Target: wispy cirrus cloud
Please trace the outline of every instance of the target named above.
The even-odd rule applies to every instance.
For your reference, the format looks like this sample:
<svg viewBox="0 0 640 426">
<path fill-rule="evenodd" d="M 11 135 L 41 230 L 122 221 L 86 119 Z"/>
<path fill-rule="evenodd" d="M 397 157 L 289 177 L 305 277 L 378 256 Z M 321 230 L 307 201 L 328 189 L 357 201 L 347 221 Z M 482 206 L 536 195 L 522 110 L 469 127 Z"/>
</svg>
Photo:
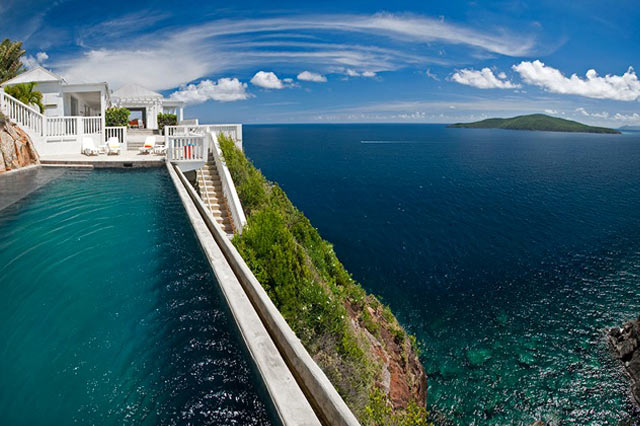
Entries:
<svg viewBox="0 0 640 426">
<path fill-rule="evenodd" d="M 157 90 L 166 90 L 197 79 L 217 74 L 226 74 L 256 67 L 284 68 L 290 70 L 311 67 L 325 73 L 340 69 L 347 70 L 354 75 L 372 77 L 381 72 L 394 70 L 410 66 L 422 66 L 426 63 L 442 64 L 460 62 L 461 52 L 454 58 L 448 58 L 440 54 L 442 45 L 453 45 L 471 52 L 483 51 L 492 54 L 515 56 L 533 53 L 536 48 L 536 36 L 516 33 L 500 28 L 489 31 L 420 15 L 379 13 L 378 14 L 286 15 L 278 17 L 246 19 L 218 19 L 194 25 L 179 27 L 165 25 L 166 16 L 157 14 L 141 20 L 145 30 L 137 33 L 109 31 L 110 25 L 95 24 L 93 29 L 78 30 L 77 42 L 82 50 L 52 63 L 55 69 L 70 78 L 85 80 L 90 74 L 94 79 L 109 81 L 114 87 L 133 81 Z M 117 19 L 123 22 L 135 22 L 141 15 L 137 13 Z M 131 68 L 142 71 L 131 74 Z M 136 28 L 125 24 L 124 28 Z"/>
</svg>

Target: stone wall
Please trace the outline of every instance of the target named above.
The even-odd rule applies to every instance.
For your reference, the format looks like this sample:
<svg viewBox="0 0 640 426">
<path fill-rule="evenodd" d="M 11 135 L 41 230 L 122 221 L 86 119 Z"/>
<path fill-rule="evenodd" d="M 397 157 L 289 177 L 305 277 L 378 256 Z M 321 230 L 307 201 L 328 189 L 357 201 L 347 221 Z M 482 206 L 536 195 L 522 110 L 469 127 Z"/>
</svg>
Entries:
<svg viewBox="0 0 640 426">
<path fill-rule="evenodd" d="M 24 131 L 0 114 L 0 173 L 11 170 L 34 164 L 39 164 L 39 156 L 30 137 Z"/>
</svg>

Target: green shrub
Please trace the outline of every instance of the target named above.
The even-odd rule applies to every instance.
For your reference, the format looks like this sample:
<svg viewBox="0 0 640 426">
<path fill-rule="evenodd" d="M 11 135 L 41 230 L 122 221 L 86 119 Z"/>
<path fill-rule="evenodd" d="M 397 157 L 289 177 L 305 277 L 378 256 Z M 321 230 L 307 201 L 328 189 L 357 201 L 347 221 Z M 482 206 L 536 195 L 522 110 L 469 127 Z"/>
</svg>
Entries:
<svg viewBox="0 0 640 426">
<path fill-rule="evenodd" d="M 162 133 L 163 131 L 165 126 L 173 126 L 177 125 L 177 118 L 176 114 L 166 113 L 159 113 L 157 116 L 158 127 Z"/>
<path fill-rule="evenodd" d="M 130 112 L 127 108 L 121 107 L 114 107 L 106 109 L 105 114 L 105 125 L 109 127 L 117 127 L 128 126 Z"/>
<path fill-rule="evenodd" d="M 331 244 L 324 240 L 303 213 L 296 208 L 277 184 L 269 182 L 235 146 L 230 138 L 223 135 L 218 138 L 222 152 L 247 218 L 247 224 L 242 233 L 234 236 L 233 243 L 287 322 L 322 369 L 350 408 L 363 424 L 387 424 L 410 425 L 402 422 L 412 413 L 393 413 L 387 396 L 379 390 L 376 381 L 381 368 L 373 358 L 368 339 L 361 330 L 356 332 L 350 317 L 359 316 L 362 325 L 374 335 L 379 336 L 381 327 L 385 327 L 404 341 L 406 334 L 388 308 L 382 306 L 374 296 L 368 295 L 346 270 L 337 257 Z M 384 310 L 384 314 L 374 319 L 368 308 L 376 312 Z M 422 418 L 416 404 L 415 418 Z"/>
</svg>

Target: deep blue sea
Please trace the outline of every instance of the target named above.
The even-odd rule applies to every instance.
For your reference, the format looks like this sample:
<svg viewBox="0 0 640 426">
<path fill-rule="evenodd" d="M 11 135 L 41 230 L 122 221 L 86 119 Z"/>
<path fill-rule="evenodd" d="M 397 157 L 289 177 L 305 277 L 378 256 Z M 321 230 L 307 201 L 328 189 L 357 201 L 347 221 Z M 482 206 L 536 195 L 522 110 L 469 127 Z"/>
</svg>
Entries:
<svg viewBox="0 0 640 426">
<path fill-rule="evenodd" d="M 77 171 L 41 170 L 35 182 L 41 183 L 55 179 L 0 212 L 0 425 L 138 425 L 269 424 L 272 418 L 267 397 L 199 245 L 166 169 Z M 35 189 L 16 174 L 8 181 L 0 179 L 0 197 L 8 198 L 16 187 Z"/>
<path fill-rule="evenodd" d="M 244 126 L 245 151 L 269 179 L 277 181 L 325 238 L 334 243 L 337 254 L 356 279 L 390 306 L 403 325 L 419 338 L 428 375 L 428 407 L 457 424 L 529 424 L 538 418 L 557 424 L 615 424 L 632 412 L 626 377 L 607 349 L 605 331 L 640 314 L 640 133 L 606 135 L 446 128 L 441 125 L 276 125 Z"/>
</svg>

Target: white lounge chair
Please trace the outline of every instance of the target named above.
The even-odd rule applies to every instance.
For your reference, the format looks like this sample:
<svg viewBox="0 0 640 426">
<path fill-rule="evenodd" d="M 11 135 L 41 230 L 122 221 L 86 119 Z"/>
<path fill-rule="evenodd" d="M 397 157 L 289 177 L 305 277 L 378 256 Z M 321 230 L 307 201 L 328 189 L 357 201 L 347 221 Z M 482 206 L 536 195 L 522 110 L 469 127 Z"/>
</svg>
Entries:
<svg viewBox="0 0 640 426">
<path fill-rule="evenodd" d="M 99 154 L 99 150 L 96 148 L 92 137 L 83 137 L 82 142 L 82 150 L 81 152 L 85 155 L 90 156 Z"/>
<path fill-rule="evenodd" d="M 143 146 L 139 148 L 140 153 L 147 154 L 153 151 L 155 147 L 155 136 L 147 136 L 146 138 Z"/>
<path fill-rule="evenodd" d="M 120 154 L 121 149 L 121 145 L 117 137 L 110 137 L 107 142 L 107 154 L 116 154 L 116 155 Z"/>
<path fill-rule="evenodd" d="M 156 145 L 153 150 L 153 153 L 157 155 L 165 155 L 166 153 L 166 146 L 162 145 Z"/>
</svg>

